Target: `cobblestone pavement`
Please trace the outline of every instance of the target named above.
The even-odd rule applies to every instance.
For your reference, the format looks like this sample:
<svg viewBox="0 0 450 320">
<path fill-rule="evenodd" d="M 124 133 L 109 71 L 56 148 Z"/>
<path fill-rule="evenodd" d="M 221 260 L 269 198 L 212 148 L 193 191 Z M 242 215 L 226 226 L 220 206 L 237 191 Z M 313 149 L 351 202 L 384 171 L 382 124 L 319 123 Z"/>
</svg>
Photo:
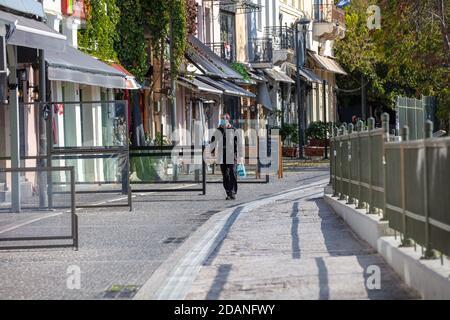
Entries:
<svg viewBox="0 0 450 320">
<path fill-rule="evenodd" d="M 243 205 L 231 212 L 227 220 L 232 222 L 222 228 L 223 236 L 211 246 L 211 250 L 200 263 L 196 262 L 197 256 L 190 257 L 186 254 L 163 283 L 156 296 L 149 291 L 143 293 L 141 299 L 146 297 L 186 299 L 388 299 L 411 299 L 418 298 L 417 294 L 407 287 L 375 250 L 355 236 L 350 229 L 323 201 L 323 187 L 316 184 L 308 188 L 287 194 L 261 206 L 247 208 Z M 205 251 L 209 243 L 203 239 L 203 244 L 193 248 L 200 254 Z M 370 278 L 374 271 L 380 270 L 380 287 L 378 288 L 376 278 Z M 142 291 L 150 288 L 153 292 L 155 288 L 149 282 Z M 207 228 L 213 230 L 214 226 Z"/>
<path fill-rule="evenodd" d="M 133 212 L 128 212 L 127 208 L 98 209 L 81 210 L 76 212 L 79 216 L 79 229 L 80 247 L 78 252 L 68 249 L 59 249 L 8 251 L 0 251 L 0 299 L 93 299 L 130 298 L 132 294 L 114 294 L 115 290 L 120 286 L 142 286 L 159 266 L 195 231 L 218 212 L 228 208 L 236 206 L 311 182 L 326 178 L 328 174 L 328 168 L 307 168 L 294 172 L 285 174 L 285 178 L 281 180 L 272 177 L 270 184 L 240 184 L 239 189 L 238 200 L 232 202 L 224 200 L 225 196 L 221 184 L 207 184 L 207 195 L 203 196 L 196 192 L 185 193 L 181 192 L 138 195 L 133 200 Z M 67 288 L 68 270 L 72 266 L 79 266 L 81 271 L 81 288 L 73 290 Z M 46 218 L 27 226 L 37 230 L 46 226 Z M 12 228 L 12 222 L 8 220 L 7 227 Z M 113 288 L 112 292 L 107 290 Z"/>
</svg>

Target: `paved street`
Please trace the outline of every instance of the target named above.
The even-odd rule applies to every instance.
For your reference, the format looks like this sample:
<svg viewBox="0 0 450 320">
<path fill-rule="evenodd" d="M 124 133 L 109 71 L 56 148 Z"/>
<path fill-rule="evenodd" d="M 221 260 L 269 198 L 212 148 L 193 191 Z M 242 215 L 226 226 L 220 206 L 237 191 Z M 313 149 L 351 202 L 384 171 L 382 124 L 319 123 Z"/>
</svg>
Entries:
<svg viewBox="0 0 450 320">
<path fill-rule="evenodd" d="M 409 299 L 419 297 L 404 285 L 400 279 L 376 252 L 367 244 L 356 238 L 348 226 L 332 212 L 322 199 L 323 188 L 325 179 L 303 188 L 267 199 L 256 201 L 248 205 L 242 205 L 223 214 L 223 218 L 207 222 L 204 227 L 206 235 L 200 235 L 197 240 L 183 245 L 177 258 L 163 266 L 162 270 L 158 270 L 139 293 L 137 298 L 168 299 L 378 299 Z M 380 267 L 381 283 L 380 289 L 370 289 L 370 271 L 373 266 Z M 217 236 L 207 237 L 214 229 L 218 229 Z"/>
<path fill-rule="evenodd" d="M 225 201 L 222 186 L 218 184 L 208 184 L 207 196 L 195 192 L 184 193 L 180 192 L 172 193 L 150 194 L 134 198 L 134 211 L 130 213 L 122 208 L 106 209 L 95 209 L 78 211 L 80 246 L 79 252 L 70 249 L 48 250 L 13 251 L 0 252 L 0 298 L 5 299 L 17 298 L 36 299 L 79 299 L 112 298 L 118 296 L 105 292 L 115 285 L 121 286 L 128 285 L 141 286 L 150 278 L 153 273 L 190 235 L 218 212 L 257 199 L 263 199 L 272 194 L 324 179 L 328 179 L 328 168 L 305 168 L 285 175 L 283 180 L 272 178 L 270 184 L 240 184 L 238 201 L 233 202 Z M 79 266 L 81 270 L 81 288 L 77 290 L 68 290 L 66 284 L 68 267 L 73 265 Z M 43 224 L 45 219 L 38 222 Z"/>
</svg>

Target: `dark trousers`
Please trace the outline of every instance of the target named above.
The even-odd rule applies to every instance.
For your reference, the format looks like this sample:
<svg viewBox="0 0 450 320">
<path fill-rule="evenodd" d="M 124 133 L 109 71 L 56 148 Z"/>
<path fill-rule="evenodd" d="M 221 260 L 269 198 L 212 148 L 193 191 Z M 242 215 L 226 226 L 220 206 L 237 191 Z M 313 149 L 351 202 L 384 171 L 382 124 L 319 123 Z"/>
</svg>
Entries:
<svg viewBox="0 0 450 320">
<path fill-rule="evenodd" d="M 237 193 L 238 186 L 237 183 L 237 166 L 234 164 L 221 164 L 220 166 L 222 174 L 223 180 L 223 185 L 227 195 L 229 196 L 234 195 Z"/>
</svg>

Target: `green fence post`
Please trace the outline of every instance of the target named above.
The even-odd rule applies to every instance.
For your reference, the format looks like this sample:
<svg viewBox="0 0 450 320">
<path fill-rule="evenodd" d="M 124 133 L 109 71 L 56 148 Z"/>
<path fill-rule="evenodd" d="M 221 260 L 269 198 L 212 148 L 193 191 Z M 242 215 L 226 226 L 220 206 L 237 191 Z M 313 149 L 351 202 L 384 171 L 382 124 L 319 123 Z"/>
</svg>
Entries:
<svg viewBox="0 0 450 320">
<path fill-rule="evenodd" d="M 429 204 L 429 198 L 428 167 L 428 160 L 427 162 L 428 149 L 426 143 L 428 142 L 425 140 L 432 138 L 433 128 L 433 121 L 427 120 L 424 127 L 424 186 L 424 197 L 425 219 L 425 259 L 437 259 L 438 257 L 437 253 L 434 249 L 433 251 L 430 240 L 430 224 L 429 219 L 430 221 L 429 212 L 430 211 Z"/>
<path fill-rule="evenodd" d="M 340 180 L 339 200 L 344 200 L 345 198 L 345 196 L 343 190 L 343 176 L 342 171 L 343 161 L 346 159 L 343 159 L 342 154 L 343 154 L 342 149 L 343 151 L 343 146 L 342 139 L 343 139 L 346 132 L 346 125 L 345 123 L 341 125 L 340 132 L 339 148 L 340 152 L 339 158 L 340 162 L 339 171 Z"/>
<path fill-rule="evenodd" d="M 357 209 L 362 209 L 364 208 L 364 204 L 362 200 L 361 201 L 362 197 L 361 178 L 362 172 L 361 149 L 361 141 L 360 132 L 363 130 L 364 124 L 362 120 L 357 121 L 358 141 L 358 200 L 358 204 Z"/>
<path fill-rule="evenodd" d="M 352 134 L 354 130 L 354 126 L 353 124 L 349 124 L 348 129 L 348 138 L 347 142 L 348 154 L 347 160 L 348 166 L 348 199 L 347 204 L 353 204 L 354 202 L 354 198 L 353 200 L 351 189 L 352 191 L 352 172 L 351 168 L 352 160 L 352 141 L 351 134 Z"/>
<path fill-rule="evenodd" d="M 400 147 L 400 163 L 401 185 L 401 192 L 402 214 L 402 225 L 403 237 L 401 247 L 409 247 L 413 246 L 413 241 L 408 236 L 407 224 L 406 217 L 406 203 L 405 176 L 405 172 L 404 165 L 405 167 L 404 148 L 404 144 L 402 143 Z M 409 139 L 409 127 L 405 125 L 401 130 L 401 134 L 402 142 L 406 142 L 406 144 Z"/>
<path fill-rule="evenodd" d="M 331 196 L 336 197 L 338 197 L 337 186 L 337 149 L 336 147 L 338 142 L 337 139 L 338 133 L 338 129 L 337 127 L 333 125 L 333 155 L 332 153 L 333 164 L 334 180 L 333 195 Z"/>
<path fill-rule="evenodd" d="M 368 150 L 369 158 L 368 156 L 369 162 L 368 166 L 369 172 L 369 198 L 368 213 L 371 214 L 375 214 L 375 209 L 373 205 L 373 198 L 372 185 L 373 181 L 372 174 L 373 174 L 372 165 L 373 160 L 372 157 L 372 131 L 374 130 L 375 126 L 375 119 L 371 116 L 368 120 L 368 132 L 369 130 L 368 139 Z"/>
<path fill-rule="evenodd" d="M 386 189 L 387 191 L 386 184 L 387 178 L 386 173 L 387 175 L 386 168 L 386 157 L 385 146 L 384 148 L 385 143 L 389 142 L 389 122 L 390 118 L 388 113 L 383 113 L 382 116 L 383 139 L 382 152 L 382 157 L 383 179 L 383 213 L 382 220 L 387 220 L 386 211 L 386 198 L 387 200 Z"/>
</svg>

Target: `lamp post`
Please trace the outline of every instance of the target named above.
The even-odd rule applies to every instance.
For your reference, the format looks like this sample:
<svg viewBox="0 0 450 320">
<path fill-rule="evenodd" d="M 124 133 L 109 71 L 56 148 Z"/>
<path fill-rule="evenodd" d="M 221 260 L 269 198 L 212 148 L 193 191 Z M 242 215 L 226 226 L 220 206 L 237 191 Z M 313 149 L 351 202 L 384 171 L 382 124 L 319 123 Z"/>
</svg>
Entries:
<svg viewBox="0 0 450 320">
<path fill-rule="evenodd" d="M 304 67 L 306 60 L 306 37 L 307 27 L 310 23 L 312 21 L 306 18 L 302 18 L 298 20 L 294 23 L 295 31 L 296 60 L 296 68 L 297 74 L 296 81 L 296 85 L 298 112 L 298 124 L 299 146 L 299 159 L 304 159 L 303 153 L 304 143 L 304 110 L 305 105 L 304 94 L 305 86 L 300 79 L 300 71 L 302 67 Z M 299 26 L 303 27 L 301 31 L 302 37 L 300 42 L 300 35 Z"/>
</svg>

